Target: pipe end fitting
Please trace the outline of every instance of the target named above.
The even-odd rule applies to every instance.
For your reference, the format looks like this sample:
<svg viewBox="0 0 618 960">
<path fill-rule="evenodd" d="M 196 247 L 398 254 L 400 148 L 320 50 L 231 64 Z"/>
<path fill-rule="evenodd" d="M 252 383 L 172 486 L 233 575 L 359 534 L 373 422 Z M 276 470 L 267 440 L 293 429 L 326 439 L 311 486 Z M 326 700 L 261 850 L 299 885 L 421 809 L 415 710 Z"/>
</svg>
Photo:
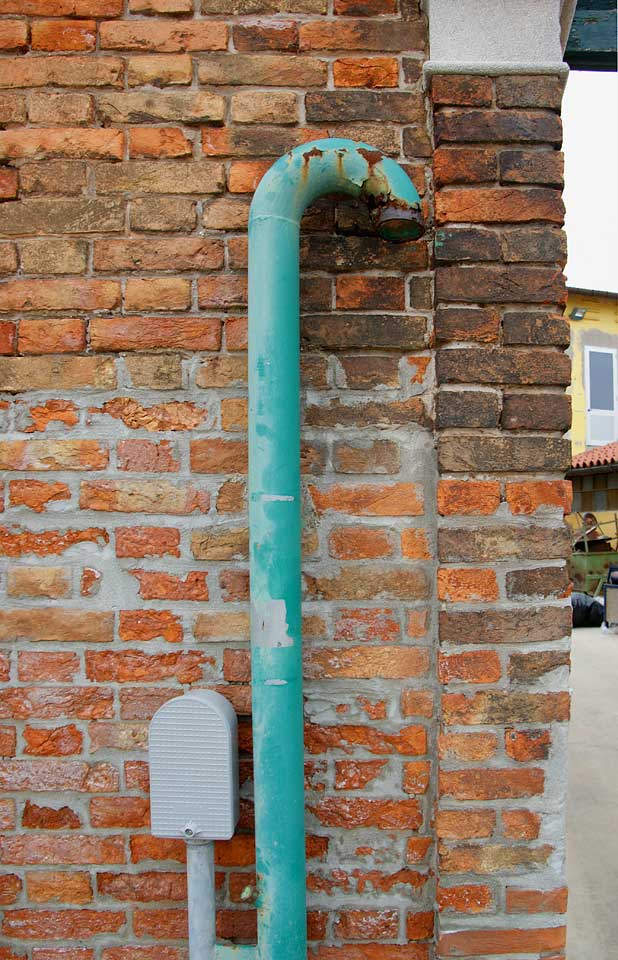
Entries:
<svg viewBox="0 0 618 960">
<path fill-rule="evenodd" d="M 421 210 L 417 208 L 390 203 L 385 203 L 375 207 L 372 212 L 372 218 L 377 231 L 382 238 L 395 243 L 400 243 L 418 239 L 425 233 L 425 227 Z"/>
</svg>

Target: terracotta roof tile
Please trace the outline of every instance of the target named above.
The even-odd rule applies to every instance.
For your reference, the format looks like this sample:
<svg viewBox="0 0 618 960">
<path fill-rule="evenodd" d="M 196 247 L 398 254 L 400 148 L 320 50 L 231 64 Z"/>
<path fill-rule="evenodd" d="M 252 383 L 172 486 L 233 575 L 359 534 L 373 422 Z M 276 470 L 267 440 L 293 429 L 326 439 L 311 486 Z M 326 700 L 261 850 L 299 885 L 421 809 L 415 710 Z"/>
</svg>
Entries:
<svg viewBox="0 0 618 960">
<path fill-rule="evenodd" d="M 572 468 L 593 467 L 613 464 L 618 462 L 618 441 L 601 446 L 591 448 L 586 450 L 572 458 Z"/>
</svg>

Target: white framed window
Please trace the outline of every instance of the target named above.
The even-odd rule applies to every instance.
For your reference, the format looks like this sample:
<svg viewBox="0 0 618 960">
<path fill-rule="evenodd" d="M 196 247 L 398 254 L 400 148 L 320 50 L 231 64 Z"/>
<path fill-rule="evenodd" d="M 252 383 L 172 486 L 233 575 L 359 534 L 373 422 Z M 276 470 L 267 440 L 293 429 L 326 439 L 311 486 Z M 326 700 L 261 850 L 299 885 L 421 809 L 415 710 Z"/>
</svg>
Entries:
<svg viewBox="0 0 618 960">
<path fill-rule="evenodd" d="M 585 346 L 586 427 L 586 446 L 598 446 L 618 440 L 618 350 L 594 346 Z"/>
</svg>

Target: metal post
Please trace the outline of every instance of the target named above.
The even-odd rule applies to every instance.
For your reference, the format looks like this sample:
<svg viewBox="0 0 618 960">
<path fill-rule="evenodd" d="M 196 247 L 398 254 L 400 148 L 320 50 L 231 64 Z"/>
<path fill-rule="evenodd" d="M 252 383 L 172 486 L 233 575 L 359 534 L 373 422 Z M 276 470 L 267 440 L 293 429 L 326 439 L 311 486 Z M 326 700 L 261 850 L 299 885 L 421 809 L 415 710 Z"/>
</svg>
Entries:
<svg viewBox="0 0 618 960">
<path fill-rule="evenodd" d="M 400 166 L 371 147 L 348 140 L 328 139 L 300 146 L 278 160 L 261 181 L 252 203 L 249 228 L 249 497 L 254 767 L 258 902 L 258 960 L 306 960 L 306 905 L 304 808 L 301 613 L 300 396 L 299 379 L 299 227 L 305 207 L 319 196 L 336 192 L 366 199 L 380 235 L 398 241 L 418 238 L 422 232 L 419 195 Z"/>
<path fill-rule="evenodd" d="M 189 960 L 215 960 L 216 923 L 214 841 L 188 840 L 187 845 L 188 922 L 189 926 Z"/>
</svg>

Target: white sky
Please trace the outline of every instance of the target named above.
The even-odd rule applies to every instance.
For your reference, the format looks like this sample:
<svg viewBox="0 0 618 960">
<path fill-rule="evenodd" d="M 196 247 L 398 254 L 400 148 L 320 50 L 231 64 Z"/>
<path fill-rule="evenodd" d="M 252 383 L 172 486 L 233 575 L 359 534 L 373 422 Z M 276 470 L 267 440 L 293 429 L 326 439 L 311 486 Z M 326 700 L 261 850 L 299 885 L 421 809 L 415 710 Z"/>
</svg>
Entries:
<svg viewBox="0 0 618 960">
<path fill-rule="evenodd" d="M 563 103 L 566 225 L 569 254 L 566 272 L 569 287 L 618 292 L 618 73 L 570 72 Z"/>
</svg>

